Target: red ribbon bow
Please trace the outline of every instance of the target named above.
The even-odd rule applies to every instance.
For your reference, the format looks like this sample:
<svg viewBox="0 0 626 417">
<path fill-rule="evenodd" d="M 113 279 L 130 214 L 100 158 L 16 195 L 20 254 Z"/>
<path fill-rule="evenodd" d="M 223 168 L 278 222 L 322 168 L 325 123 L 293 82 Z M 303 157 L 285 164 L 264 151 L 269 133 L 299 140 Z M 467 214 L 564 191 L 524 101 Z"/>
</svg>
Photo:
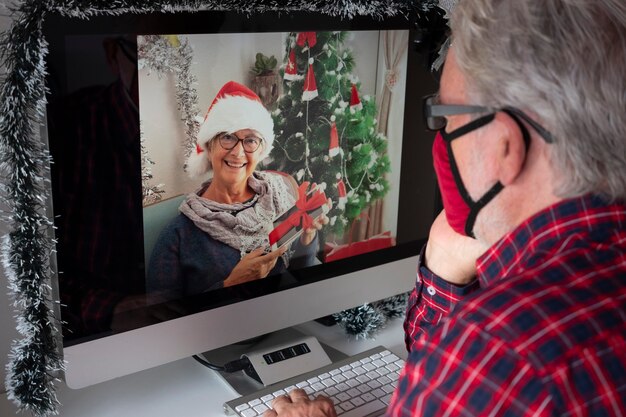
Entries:
<svg viewBox="0 0 626 417">
<path fill-rule="evenodd" d="M 308 213 L 322 206 L 327 203 L 327 199 L 325 195 L 322 191 L 314 190 L 309 198 L 307 198 L 307 190 L 309 186 L 309 182 L 303 182 L 299 187 L 299 199 L 296 201 L 295 208 L 289 209 L 294 211 L 279 225 L 269 234 L 270 245 L 274 245 L 294 227 L 300 227 L 305 230 L 312 227 L 314 220 Z"/>
<path fill-rule="evenodd" d="M 297 41 L 297 45 L 304 48 L 305 42 L 307 42 L 309 47 L 312 48 L 316 43 L 317 42 L 316 37 L 316 32 L 301 32 L 298 34 Z"/>
</svg>

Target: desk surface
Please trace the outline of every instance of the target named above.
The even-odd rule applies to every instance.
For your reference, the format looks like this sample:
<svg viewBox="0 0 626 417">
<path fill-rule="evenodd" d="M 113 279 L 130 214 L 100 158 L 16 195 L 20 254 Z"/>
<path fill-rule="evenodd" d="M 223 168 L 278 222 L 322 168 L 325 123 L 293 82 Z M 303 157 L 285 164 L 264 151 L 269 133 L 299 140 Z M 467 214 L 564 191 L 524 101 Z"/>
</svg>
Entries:
<svg viewBox="0 0 626 417">
<path fill-rule="evenodd" d="M 237 397 L 237 393 L 216 373 L 204 367 L 190 357 L 154 368 L 78 390 L 70 389 L 62 383 L 58 384 L 57 394 L 61 404 L 60 417 L 125 417 L 148 416 L 155 417 L 181 415 L 188 417 L 224 417 L 222 406 L 224 402 Z M 403 338 L 402 320 L 396 319 L 389 322 L 386 328 L 375 335 L 375 339 L 356 341 L 347 337 L 339 326 L 327 327 L 312 321 L 295 327 L 300 331 L 317 337 L 319 341 L 332 347 L 348 355 L 352 355 L 382 344 L 401 357 L 406 357 Z M 4 395 L 0 399 L 0 416 L 18 416 L 17 409 Z"/>
</svg>

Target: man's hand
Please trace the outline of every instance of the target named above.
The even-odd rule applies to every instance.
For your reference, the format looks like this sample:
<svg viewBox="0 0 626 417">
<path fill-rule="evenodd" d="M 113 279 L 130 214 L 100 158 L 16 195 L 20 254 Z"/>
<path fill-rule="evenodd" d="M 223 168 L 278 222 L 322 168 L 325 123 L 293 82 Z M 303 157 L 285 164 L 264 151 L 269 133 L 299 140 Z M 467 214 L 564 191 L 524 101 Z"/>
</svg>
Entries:
<svg viewBox="0 0 626 417">
<path fill-rule="evenodd" d="M 229 276 L 224 282 L 224 287 L 235 285 L 263 278 L 265 278 L 276 264 L 278 258 L 287 251 L 288 247 L 285 246 L 274 251 L 264 254 L 264 248 L 259 248 L 244 256 L 234 268 Z"/>
<path fill-rule="evenodd" d="M 431 227 L 428 241 L 425 252 L 425 265 L 434 273 L 447 281 L 457 285 L 464 285 L 472 281 L 476 275 L 476 261 L 488 248 L 480 242 L 469 237 L 461 235 L 454 231 L 449 225 L 445 216 L 445 210 L 442 210 Z"/>
<path fill-rule="evenodd" d="M 332 401 L 328 398 L 323 396 L 319 396 L 312 401 L 303 389 L 294 389 L 287 395 L 280 396 L 272 401 L 272 409 L 265 412 L 262 417 L 336 417 L 337 415 Z"/>
</svg>

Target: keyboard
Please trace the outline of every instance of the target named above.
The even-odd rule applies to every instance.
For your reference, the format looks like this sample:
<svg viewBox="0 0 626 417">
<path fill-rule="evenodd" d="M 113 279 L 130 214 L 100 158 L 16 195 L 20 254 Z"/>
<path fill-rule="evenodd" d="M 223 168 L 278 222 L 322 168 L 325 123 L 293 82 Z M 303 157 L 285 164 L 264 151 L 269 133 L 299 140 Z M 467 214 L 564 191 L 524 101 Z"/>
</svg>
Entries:
<svg viewBox="0 0 626 417">
<path fill-rule="evenodd" d="M 304 389 L 311 399 L 321 394 L 333 400 L 338 417 L 362 417 L 377 416 L 384 413 L 397 384 L 399 374 L 404 365 L 404 361 L 384 347 L 380 346 L 315 370 L 264 388 L 254 393 L 224 403 L 224 410 L 226 414 L 232 414 L 242 417 L 251 417 L 262 416 L 265 411 L 271 408 L 271 404 L 274 398 L 288 393 L 295 388 Z"/>
</svg>

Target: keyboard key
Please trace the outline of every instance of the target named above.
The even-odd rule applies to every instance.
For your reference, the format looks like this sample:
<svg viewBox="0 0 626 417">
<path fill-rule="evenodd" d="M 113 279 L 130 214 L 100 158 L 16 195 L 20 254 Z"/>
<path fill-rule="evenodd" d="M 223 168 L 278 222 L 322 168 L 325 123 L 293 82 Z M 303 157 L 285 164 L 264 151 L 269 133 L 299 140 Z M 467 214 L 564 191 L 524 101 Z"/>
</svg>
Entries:
<svg viewBox="0 0 626 417">
<path fill-rule="evenodd" d="M 345 411 L 350 411 L 350 410 L 355 408 L 355 407 L 351 402 L 347 401 L 339 404 L 339 407 Z"/>
<path fill-rule="evenodd" d="M 327 387 L 335 385 L 336 382 L 332 379 L 331 378 L 327 378 L 325 379 L 324 379 L 320 382 L 323 384 Z"/>
<path fill-rule="evenodd" d="M 394 362 L 394 364 L 399 368 L 403 368 L 405 365 L 405 361 L 400 359 Z"/>
<path fill-rule="evenodd" d="M 339 392 L 336 388 L 332 387 L 331 387 L 324 390 L 325 395 L 329 397 L 333 396 Z"/>
<path fill-rule="evenodd" d="M 313 384 L 312 383 L 311 388 L 316 392 L 318 392 L 323 390 L 327 387 L 325 385 L 320 382 L 318 382 Z"/>
<path fill-rule="evenodd" d="M 269 407 L 264 404 L 261 404 L 255 407 L 254 406 L 254 410 L 259 414 L 263 414 L 265 411 L 269 410 Z"/>
<path fill-rule="evenodd" d="M 295 385 L 291 385 L 285 388 L 284 389 L 285 392 L 288 393 L 297 388 Z"/>
<path fill-rule="evenodd" d="M 287 392 L 282 389 L 279 390 L 273 393 L 274 397 L 278 397 L 279 396 L 287 394 L 285 393 Z"/>
<path fill-rule="evenodd" d="M 373 364 L 369 363 L 367 363 L 363 365 L 363 368 L 367 371 L 371 371 L 376 369 L 376 368 Z"/>
<path fill-rule="evenodd" d="M 347 384 L 342 382 L 338 384 L 334 387 L 340 391 L 346 391 L 350 388 Z"/>
<path fill-rule="evenodd" d="M 345 392 L 352 398 L 359 397 L 360 397 L 361 393 L 358 389 L 354 388 L 351 389 Z"/>
<path fill-rule="evenodd" d="M 387 364 L 383 361 L 379 359 L 375 360 L 371 363 L 377 367 L 382 367 L 386 365 Z"/>
<path fill-rule="evenodd" d="M 345 372 L 351 369 L 351 366 L 350 365 L 346 365 L 339 368 L 342 372 Z"/>
<path fill-rule="evenodd" d="M 359 375 L 363 374 L 367 372 L 363 367 L 359 366 L 360 367 L 353 368 L 353 372 L 357 375 Z"/>
<path fill-rule="evenodd" d="M 381 357 L 387 356 L 388 355 L 392 353 L 388 350 L 383 350 L 385 351 L 380 352 Z"/>
<path fill-rule="evenodd" d="M 356 387 L 356 388 L 363 393 L 371 391 L 372 388 L 370 387 L 366 384 L 362 384 Z"/>
<path fill-rule="evenodd" d="M 392 392 L 396 389 L 393 386 L 389 385 L 385 385 L 380 388 L 387 393 L 394 393 Z"/>
<path fill-rule="evenodd" d="M 360 398 L 365 402 L 369 402 L 375 400 L 376 398 L 372 393 L 368 392 L 367 392 L 363 394 L 362 394 Z"/>
<path fill-rule="evenodd" d="M 384 356 L 380 359 L 383 359 L 381 360 L 388 364 L 396 362 L 399 358 L 394 354 L 390 354 L 386 356 Z"/>
<path fill-rule="evenodd" d="M 353 368 L 359 367 L 361 364 L 361 362 L 359 361 L 355 361 L 351 363 L 350 362 L 350 366 Z"/>
<path fill-rule="evenodd" d="M 242 404 L 241 404 L 235 407 L 235 410 L 238 412 L 240 412 L 244 410 L 249 408 L 249 405 L 246 403 Z"/>
<path fill-rule="evenodd" d="M 380 358 L 381 356 L 381 354 L 379 353 L 377 353 L 372 355 L 369 357 L 373 360 L 376 360 Z"/>
<path fill-rule="evenodd" d="M 371 380 L 372 380 L 376 379 L 380 377 L 380 373 L 379 375 L 376 371 L 370 371 L 366 373 L 365 376 Z"/>
<path fill-rule="evenodd" d="M 261 401 L 263 401 L 265 403 L 272 401 L 275 397 L 271 394 L 269 394 L 262 397 L 261 396 Z"/>
<path fill-rule="evenodd" d="M 262 402 L 259 398 L 252 400 L 248 402 L 248 405 L 253 408 L 254 407 L 261 404 Z"/>
<path fill-rule="evenodd" d="M 343 373 L 343 376 L 348 379 L 352 379 L 352 378 L 356 377 L 356 375 L 352 370 L 348 370 Z"/>
<path fill-rule="evenodd" d="M 355 407 L 354 409 L 347 411 L 340 416 L 342 417 L 361 417 L 385 410 L 387 406 L 383 402 L 379 400 L 375 400 L 375 401 L 367 403 L 359 407 Z"/>
<path fill-rule="evenodd" d="M 348 379 L 346 382 L 347 385 L 353 388 L 361 384 L 360 383 L 358 380 L 354 379 Z"/>
<path fill-rule="evenodd" d="M 361 383 L 366 383 L 370 381 L 371 379 L 365 375 L 358 375 L 356 378 L 357 381 Z"/>
<path fill-rule="evenodd" d="M 343 375 L 339 374 L 332 377 L 332 379 L 336 381 L 338 383 L 345 381 L 346 379 Z"/>
<path fill-rule="evenodd" d="M 334 376 L 339 374 L 342 372 L 338 369 L 334 369 L 329 372 L 331 376 Z"/>
<path fill-rule="evenodd" d="M 370 381 L 366 384 L 368 385 L 373 389 L 381 387 L 381 385 L 378 381 L 374 380 Z"/>
<path fill-rule="evenodd" d="M 340 392 L 334 396 L 342 402 L 349 400 L 351 397 L 345 392 Z"/>
<path fill-rule="evenodd" d="M 321 380 L 317 377 L 313 377 L 307 380 L 307 381 L 310 385 L 314 385 L 313 384 L 318 382 Z"/>
<path fill-rule="evenodd" d="M 368 363 L 372 361 L 371 358 L 367 357 L 362 359 L 359 361 L 363 364 L 364 364 Z"/>
<path fill-rule="evenodd" d="M 360 406 L 364 404 L 365 404 L 365 402 L 362 398 L 358 397 L 354 397 L 356 398 L 353 398 L 349 401 L 356 407 Z"/>
<path fill-rule="evenodd" d="M 388 405 L 391 399 L 392 394 L 389 394 L 385 396 L 380 399 L 382 402 Z"/>
<path fill-rule="evenodd" d="M 302 389 L 310 384 L 306 381 L 302 381 L 302 382 L 296 384 L 296 387 Z"/>
<path fill-rule="evenodd" d="M 302 389 L 307 393 L 305 394 L 310 395 L 314 393 L 316 391 L 310 386 L 306 386 Z"/>
<path fill-rule="evenodd" d="M 380 398 L 386 395 L 388 393 L 385 393 L 382 389 L 378 388 L 371 391 L 371 394 L 378 398 Z"/>
<path fill-rule="evenodd" d="M 323 374 L 319 375 L 319 379 L 321 380 L 325 379 L 330 378 L 330 374 L 328 373 L 321 373 Z"/>
<path fill-rule="evenodd" d="M 392 372 L 397 370 L 400 368 L 394 363 L 390 364 L 389 363 L 386 367 L 388 370 Z"/>
<path fill-rule="evenodd" d="M 244 417 L 254 417 L 258 415 L 255 410 L 250 408 L 251 409 L 247 409 L 241 412 L 241 415 Z"/>
<path fill-rule="evenodd" d="M 386 375 L 390 373 L 389 369 L 385 368 L 387 367 L 382 367 L 377 369 L 376 368 L 376 372 L 382 376 Z"/>
<path fill-rule="evenodd" d="M 392 381 L 391 379 L 386 376 L 382 376 L 376 380 L 382 385 L 390 385 Z"/>
</svg>

